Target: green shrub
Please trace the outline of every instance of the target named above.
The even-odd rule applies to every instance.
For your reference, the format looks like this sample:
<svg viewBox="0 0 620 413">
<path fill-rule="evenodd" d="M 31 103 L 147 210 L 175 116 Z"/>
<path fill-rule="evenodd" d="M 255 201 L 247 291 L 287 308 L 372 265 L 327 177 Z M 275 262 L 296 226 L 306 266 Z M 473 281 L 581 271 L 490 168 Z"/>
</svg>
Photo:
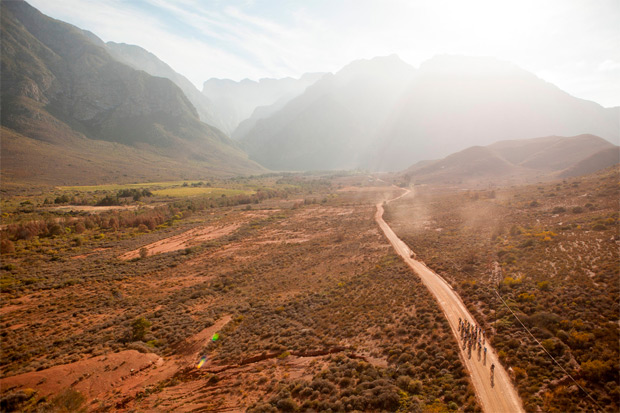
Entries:
<svg viewBox="0 0 620 413">
<path fill-rule="evenodd" d="M 143 317 L 139 317 L 133 321 L 132 326 L 132 339 L 135 341 L 142 341 L 151 325 L 151 322 L 147 320 Z"/>
</svg>

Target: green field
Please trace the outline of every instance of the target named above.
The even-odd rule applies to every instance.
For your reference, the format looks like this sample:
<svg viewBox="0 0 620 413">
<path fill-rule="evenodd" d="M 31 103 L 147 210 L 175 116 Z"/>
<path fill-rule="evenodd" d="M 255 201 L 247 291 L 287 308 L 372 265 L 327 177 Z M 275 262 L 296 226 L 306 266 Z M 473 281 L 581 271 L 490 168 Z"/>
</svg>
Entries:
<svg viewBox="0 0 620 413">
<path fill-rule="evenodd" d="M 255 193 L 254 191 L 233 189 L 202 187 L 188 187 L 179 186 L 175 187 L 171 187 L 152 191 L 155 196 L 174 197 L 188 197 L 208 195 L 210 197 L 220 197 L 223 195 L 229 196 L 242 195 L 250 195 Z"/>
<path fill-rule="evenodd" d="M 181 187 L 185 184 L 189 185 L 198 184 L 203 181 L 167 181 L 165 182 L 151 182 L 128 184 L 111 184 L 87 186 L 59 186 L 58 189 L 65 191 L 95 192 L 100 191 L 116 191 L 125 189 L 140 188 L 159 188 L 163 189 L 168 188 Z M 202 189 L 217 189 L 215 188 L 199 188 Z"/>
</svg>

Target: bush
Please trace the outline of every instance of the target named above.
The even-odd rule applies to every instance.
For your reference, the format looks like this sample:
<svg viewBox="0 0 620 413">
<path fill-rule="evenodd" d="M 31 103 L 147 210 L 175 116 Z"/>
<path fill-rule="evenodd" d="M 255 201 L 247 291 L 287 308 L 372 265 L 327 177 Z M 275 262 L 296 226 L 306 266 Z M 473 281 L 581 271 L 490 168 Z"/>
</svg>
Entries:
<svg viewBox="0 0 620 413">
<path fill-rule="evenodd" d="M 20 390 L 14 393 L 5 394 L 0 400 L 0 407 L 1 411 L 5 412 L 20 411 L 23 406 L 24 402 L 30 400 L 35 394 L 34 392 L 30 392 L 22 390 Z"/>
<path fill-rule="evenodd" d="M 52 224 L 48 229 L 50 237 L 51 236 L 55 236 L 62 235 L 64 232 L 63 228 L 58 224 Z"/>
<path fill-rule="evenodd" d="M 118 198 L 114 196 L 108 195 L 105 196 L 105 197 L 96 203 L 96 206 L 110 206 L 119 205 L 120 203 Z"/>
<path fill-rule="evenodd" d="M 595 360 L 583 362 L 581 364 L 581 368 L 584 376 L 593 381 L 600 381 L 606 377 L 613 367 L 610 363 L 595 359 Z"/>
<path fill-rule="evenodd" d="M 286 397 L 288 398 L 281 399 L 276 403 L 276 407 L 282 411 L 287 412 L 292 412 L 297 410 L 298 409 L 298 405 L 297 404 L 291 397 Z"/>
<path fill-rule="evenodd" d="M 151 323 L 143 317 L 138 317 L 132 324 L 132 337 L 134 341 L 142 341 L 151 325 Z"/>
<path fill-rule="evenodd" d="M 79 234 L 83 233 L 86 229 L 84 224 L 82 222 L 78 222 L 75 226 L 75 232 Z"/>
<path fill-rule="evenodd" d="M 554 337 L 555 338 L 544 339 L 541 344 L 552 356 L 556 357 L 561 356 L 564 352 L 564 346 L 559 339 Z"/>
<path fill-rule="evenodd" d="M 11 240 L 7 239 L 2 239 L 0 242 L 0 253 L 5 254 L 14 253 L 15 251 L 14 243 Z"/>
<path fill-rule="evenodd" d="M 56 396 L 52 401 L 52 405 L 55 407 L 52 411 L 59 411 L 76 412 L 85 411 L 85 408 L 80 408 L 86 400 L 85 396 L 79 392 L 71 388 L 69 388 Z"/>
<path fill-rule="evenodd" d="M 67 203 L 70 201 L 69 197 L 65 194 L 56 198 L 55 197 L 54 203 L 58 204 Z"/>
<path fill-rule="evenodd" d="M 273 413 L 278 412 L 276 408 L 270 404 L 263 402 L 259 402 L 254 406 L 249 408 L 248 411 L 250 413 Z"/>
</svg>

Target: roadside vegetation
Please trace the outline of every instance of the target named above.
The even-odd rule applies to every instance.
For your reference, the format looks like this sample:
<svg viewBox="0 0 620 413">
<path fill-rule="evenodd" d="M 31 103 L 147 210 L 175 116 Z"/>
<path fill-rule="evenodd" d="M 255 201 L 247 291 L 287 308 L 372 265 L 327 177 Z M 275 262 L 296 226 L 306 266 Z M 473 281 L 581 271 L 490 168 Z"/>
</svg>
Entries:
<svg viewBox="0 0 620 413">
<path fill-rule="evenodd" d="M 620 304 L 618 200 L 620 196 L 619 177 L 617 167 L 591 176 L 535 185 L 477 191 L 451 188 L 416 187 L 416 196 L 389 205 L 385 218 L 404 241 L 417 253 L 417 257 L 446 278 L 463 298 L 471 311 L 489 334 L 502 362 L 511 370 L 527 411 L 587 411 L 601 409 L 615 411 L 620 407 L 619 371 L 620 365 L 618 344 Z M 552 361 L 547 352 L 573 377 L 574 381 Z M 532 338 L 516 317 L 525 325 L 536 339 Z"/>
</svg>

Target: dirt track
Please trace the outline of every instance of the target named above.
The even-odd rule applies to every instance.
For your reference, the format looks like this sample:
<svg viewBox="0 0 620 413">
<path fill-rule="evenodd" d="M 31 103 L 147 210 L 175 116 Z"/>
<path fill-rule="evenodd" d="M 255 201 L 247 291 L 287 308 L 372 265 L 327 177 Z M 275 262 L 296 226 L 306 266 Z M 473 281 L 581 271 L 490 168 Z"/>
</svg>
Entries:
<svg viewBox="0 0 620 413">
<path fill-rule="evenodd" d="M 125 253 L 118 257 L 122 260 L 130 260 L 139 257 L 141 248 L 146 248 L 149 255 L 153 255 L 180 250 L 201 242 L 218 238 L 231 233 L 240 226 L 238 224 L 233 224 L 217 228 L 212 226 L 206 226 L 192 229 L 181 234 L 166 238 Z"/>
<path fill-rule="evenodd" d="M 477 324 L 458 295 L 443 278 L 431 270 L 422 263 L 411 258 L 412 252 L 408 246 L 400 239 L 383 219 L 383 205 L 379 202 L 375 216 L 376 221 L 396 251 L 415 272 L 435 297 L 443 311 L 459 344 L 459 350 L 463 361 L 470 375 L 477 396 L 484 411 L 490 413 L 511 412 L 524 412 L 521 401 L 506 371 L 499 362 L 496 352 L 487 341 L 488 354 L 485 365 L 474 353 L 469 359 L 466 351 L 461 346 L 460 335 L 458 331 L 459 318 Z M 495 364 L 494 385 L 491 384 L 490 365 Z M 412 191 L 407 190 L 402 195 L 386 202 L 390 202 L 403 197 Z"/>
</svg>

